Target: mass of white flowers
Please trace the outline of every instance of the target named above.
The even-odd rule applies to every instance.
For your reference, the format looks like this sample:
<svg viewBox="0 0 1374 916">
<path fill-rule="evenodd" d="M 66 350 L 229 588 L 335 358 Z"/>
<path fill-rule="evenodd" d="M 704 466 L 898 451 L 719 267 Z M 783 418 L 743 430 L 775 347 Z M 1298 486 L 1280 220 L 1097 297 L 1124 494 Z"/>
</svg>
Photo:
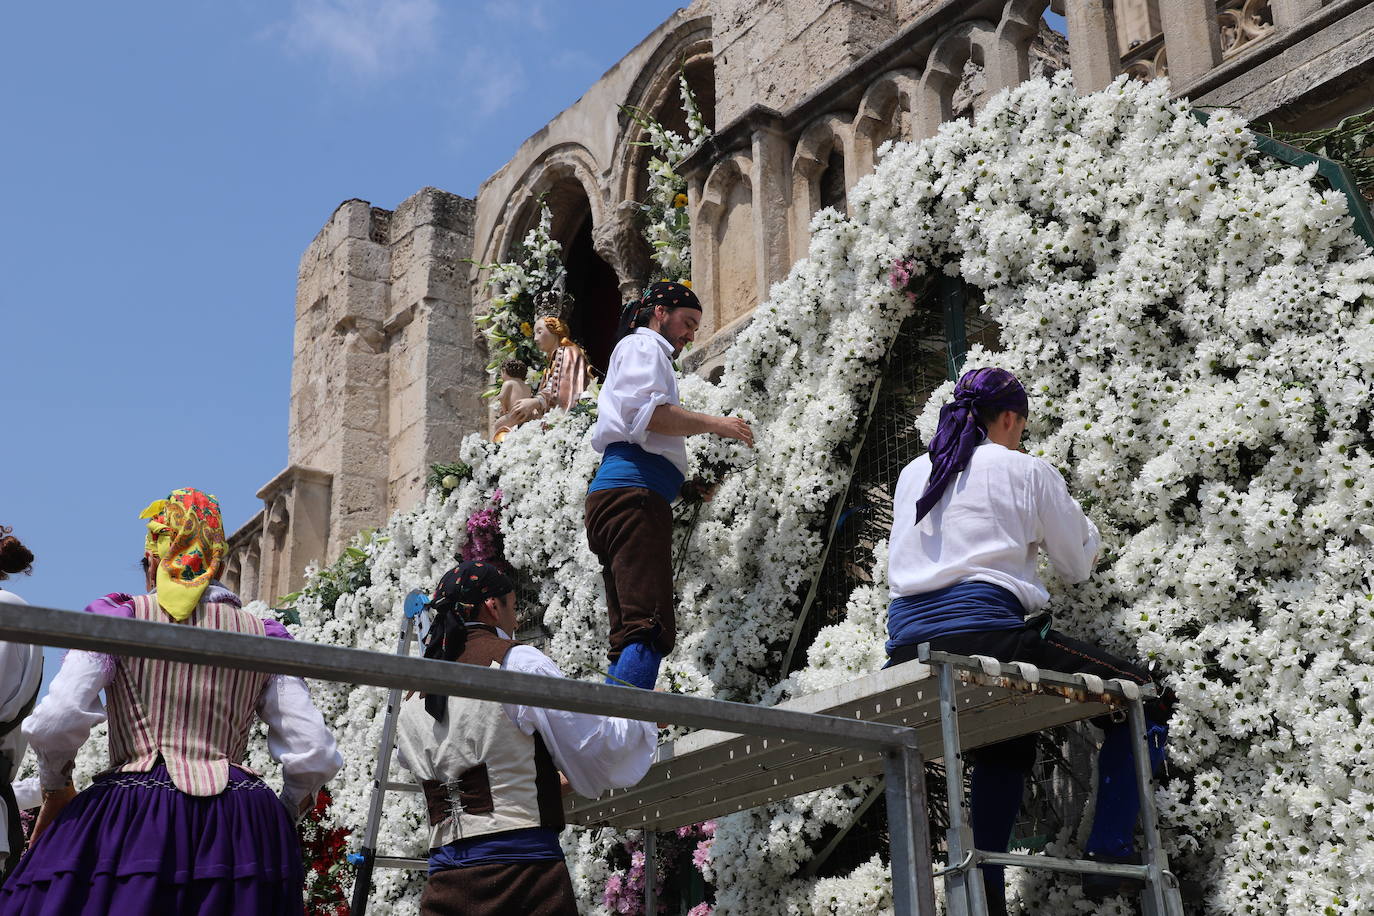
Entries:
<svg viewBox="0 0 1374 916">
<path fill-rule="evenodd" d="M 562 260 L 562 246 L 551 236 L 552 214 L 548 207 L 541 203 L 538 221 L 513 250 L 510 261 L 481 266 L 488 272 L 487 281 L 494 295 L 487 312 L 476 317 L 475 321 L 486 339 L 490 361 L 487 368 L 493 386 L 488 393 L 493 395 L 501 385 L 500 366 L 509 358 L 521 359 L 528 367 L 543 366 L 545 358 L 534 342 L 534 322 L 545 299 L 552 303 L 551 308 L 562 308 L 566 303 L 566 270 Z"/>
<path fill-rule="evenodd" d="M 1028 448 L 1059 467 L 1104 534 L 1103 554 L 1093 580 L 1073 588 L 1049 579 L 1058 627 L 1164 671 L 1181 700 L 1171 731 L 1172 774 L 1158 795 L 1173 868 L 1206 890 L 1201 912 L 1236 914 L 1351 914 L 1374 909 L 1374 495 L 1374 257 L 1353 232 L 1343 196 L 1322 187 L 1312 171 L 1280 166 L 1258 155 L 1245 125 L 1223 110 L 1202 123 L 1164 82 L 1120 82 L 1080 99 L 1065 72 L 996 96 L 974 121 L 947 123 L 933 140 L 887 147 L 877 170 L 851 192 L 852 219 L 825 210 L 815 218 L 810 252 L 771 293 L 732 347 L 720 385 L 684 378 L 681 397 L 690 408 L 749 417 L 759 448 L 704 436 L 688 440 L 697 468 L 728 468 L 714 500 L 704 505 L 679 578 L 679 647 L 666 659 L 660 685 L 683 693 L 769 703 L 845 681 L 882 665 L 886 601 L 885 550 L 880 544 L 873 585 L 855 589 L 842 622 L 819 633 L 803 670 L 781 682 L 778 673 L 800 600 L 821 553 L 824 509 L 842 487 L 847 455 L 886 349 L 914 305 L 887 283 L 893 260 L 913 257 L 918 274 L 955 273 L 983 292 L 985 312 L 1000 323 L 1003 353 L 972 352 L 968 367 L 995 362 L 1019 373 L 1033 396 Z M 606 624 L 600 571 L 582 536 L 584 490 L 596 467 L 588 416 L 555 411 L 495 446 L 470 436 L 458 456 L 474 473 L 449 494 L 397 515 L 368 547 L 372 582 L 324 614 L 303 599 L 297 638 L 394 652 L 406 591 L 431 588 L 463 546 L 466 519 L 501 489 L 506 558 L 538 585 L 550 655 L 570 677 L 593 678 L 605 666 Z M 719 820 L 709 861 L 718 914 L 870 914 L 891 908 L 889 877 L 878 858 L 835 880 L 798 877 L 826 826 L 845 823 L 874 783 L 865 780 Z M 332 817 L 362 832 L 384 704 L 383 690 L 316 683 L 313 691 L 345 754 Z M 617 832 L 568 830 L 564 839 L 584 913 L 605 913 L 602 898 Z M 418 798 L 392 796 L 378 848 L 389 854 L 422 854 L 427 840 Z M 1075 885 L 1034 875 L 1011 892 L 1032 913 L 1090 912 Z M 375 913 L 415 913 L 420 877 L 378 871 Z M 928 437 L 945 390 L 938 391 L 920 422 Z M 272 769 L 260 744 L 250 765 Z"/>
<path fill-rule="evenodd" d="M 712 135 L 684 72 L 679 73 L 679 91 L 687 128 L 687 137 L 668 129 L 649 113 L 632 106 L 623 106 L 623 110 L 644 130 L 646 139 L 637 143 L 652 148 L 653 154 L 647 164 L 648 185 L 645 202 L 641 204 L 644 222 L 644 237 L 651 247 L 658 270 L 657 278 L 690 284 L 691 260 L 690 222 L 686 179 L 678 172 L 679 165 Z"/>
</svg>

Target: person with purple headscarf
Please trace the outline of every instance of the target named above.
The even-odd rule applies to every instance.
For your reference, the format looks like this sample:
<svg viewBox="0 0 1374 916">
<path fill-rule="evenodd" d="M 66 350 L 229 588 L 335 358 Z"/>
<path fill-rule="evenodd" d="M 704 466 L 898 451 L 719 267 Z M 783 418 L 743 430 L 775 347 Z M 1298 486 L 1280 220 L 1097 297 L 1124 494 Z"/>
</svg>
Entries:
<svg viewBox="0 0 1374 916">
<path fill-rule="evenodd" d="M 893 527 L 889 544 L 888 666 L 915 660 L 920 643 L 955 654 L 991 656 L 1005 662 L 1024 661 L 1046 669 L 1152 683 L 1146 670 L 1050 628 L 1049 595 L 1037 572 L 1042 549 L 1066 582 L 1081 582 L 1091 576 L 1100 544 L 1099 532 L 1070 494 L 1060 473 L 1048 463 L 1019 450 L 1030 410 L 1026 390 L 1010 371 L 990 367 L 969 371 L 959 379 L 952 402 L 944 405 L 928 451 L 903 469 L 894 494 Z M 979 749 L 971 754 L 971 812 L 975 847 L 987 851 L 1007 851 L 1026 780 L 1036 760 L 1035 734 Z M 1107 723 L 1099 761 L 1098 803 L 1086 854 L 1102 862 L 1134 861 L 1134 829 L 1138 808 L 1129 730 L 1123 723 Z M 1148 705 L 1154 763 L 1161 764 L 1170 700 Z M 982 868 L 991 916 L 1007 913 L 1001 866 Z M 1127 889 L 1120 879 L 1087 875 L 1084 890 L 1097 898 Z"/>
</svg>

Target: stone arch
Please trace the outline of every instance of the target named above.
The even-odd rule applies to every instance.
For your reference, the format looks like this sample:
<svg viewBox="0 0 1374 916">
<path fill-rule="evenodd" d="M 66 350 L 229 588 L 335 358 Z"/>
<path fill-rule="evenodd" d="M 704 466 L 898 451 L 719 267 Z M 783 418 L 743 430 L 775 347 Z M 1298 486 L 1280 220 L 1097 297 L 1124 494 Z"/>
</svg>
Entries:
<svg viewBox="0 0 1374 916">
<path fill-rule="evenodd" d="M 742 151 L 717 164 L 706 179 L 693 220 L 694 275 L 698 278 L 697 292 L 703 300 L 704 314 L 700 336 L 704 338 L 745 314 L 756 305 L 763 287 L 761 276 L 764 261 L 759 254 L 752 179 L 753 162 Z"/>
<path fill-rule="evenodd" d="M 953 117 L 953 95 L 960 82 L 965 65 L 970 61 L 986 68 L 988 59 L 996 50 L 996 31 L 993 25 L 985 20 L 966 20 L 950 28 L 938 38 L 929 55 L 921 78 L 916 111 L 916 137 L 921 138 L 933 136 L 941 123 Z"/>
<path fill-rule="evenodd" d="M 276 597 L 289 591 L 286 587 L 290 573 L 288 566 L 290 561 L 288 548 L 291 522 L 291 516 L 285 495 L 277 495 L 263 518 L 263 553 L 267 558 L 267 568 L 263 570 L 260 579 L 262 592 L 259 597 L 272 603 Z"/>
<path fill-rule="evenodd" d="M 987 88 L 990 94 L 1014 86 L 1030 78 L 1031 46 L 1040 30 L 1043 16 L 1050 4 L 1050 0 L 1011 0 L 1006 5 L 995 32 L 993 50 L 986 65 Z"/>
<path fill-rule="evenodd" d="M 626 94 L 625 104 L 657 115 L 670 129 L 676 125 L 664 115 L 677 109 L 679 67 L 685 67 L 702 108 L 708 126 L 714 127 L 715 92 L 714 87 L 714 57 L 710 16 L 700 16 L 686 21 L 664 36 Z M 613 187 L 622 201 L 642 200 L 644 193 L 644 168 L 651 154 L 647 148 L 634 144 L 644 138 L 642 129 L 622 112 L 619 116 L 620 137 L 617 143 Z"/>
<path fill-rule="evenodd" d="M 852 122 L 849 116 L 832 113 L 818 118 L 805 129 L 797 141 L 791 165 L 792 182 L 793 260 L 804 256 L 809 239 L 808 227 L 812 216 L 825 205 L 834 205 L 839 209 L 844 201 L 825 194 L 825 178 L 842 178 L 841 199 L 857 180 L 852 144 L 853 137 Z M 839 177 L 831 173 L 838 169 L 842 173 Z M 846 204 L 841 212 L 848 212 Z"/>
<path fill-rule="evenodd" d="M 858 107 L 852 127 L 853 138 L 854 172 L 859 176 L 871 173 L 877 164 L 877 150 L 886 140 L 907 138 L 913 134 L 912 115 L 920 87 L 920 73 L 912 69 L 902 69 L 885 73 L 868 87 Z"/>
<path fill-rule="evenodd" d="M 603 172 L 590 150 L 579 144 L 565 143 L 551 148 L 540 155 L 511 190 L 502 209 L 502 217 L 491 237 L 483 258 L 486 262 L 498 261 L 508 256 L 512 248 L 528 231 L 538 218 L 540 196 L 548 194 L 547 200 L 554 217 L 553 236 L 561 242 L 579 228 L 567 218 L 560 219 L 557 207 L 561 200 L 576 199 L 580 193 L 590 207 L 594 225 L 600 225 L 607 221 L 607 205 L 598 176 Z"/>
</svg>

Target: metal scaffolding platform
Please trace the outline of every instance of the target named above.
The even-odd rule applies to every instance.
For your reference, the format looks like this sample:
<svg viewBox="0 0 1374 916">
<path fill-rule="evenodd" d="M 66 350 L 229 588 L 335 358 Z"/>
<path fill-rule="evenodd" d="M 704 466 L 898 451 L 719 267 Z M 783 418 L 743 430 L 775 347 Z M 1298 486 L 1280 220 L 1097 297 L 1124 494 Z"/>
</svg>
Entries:
<svg viewBox="0 0 1374 916">
<path fill-rule="evenodd" d="M 566 806 L 569 822 L 586 826 L 610 826 L 664 831 L 883 772 L 884 755 L 877 751 L 702 730 L 660 747 L 650 774 L 635 788 L 610 792 L 595 800 L 570 795 Z M 1038 688 L 986 673 L 959 670 L 962 688 L 958 694 L 959 726 L 964 750 L 1104 714 L 1112 697 L 1090 696 L 1080 677 L 1040 671 Z M 928 665 L 913 661 L 781 704 L 778 708 L 913 727 L 926 760 L 943 757 L 939 684 Z"/>
</svg>

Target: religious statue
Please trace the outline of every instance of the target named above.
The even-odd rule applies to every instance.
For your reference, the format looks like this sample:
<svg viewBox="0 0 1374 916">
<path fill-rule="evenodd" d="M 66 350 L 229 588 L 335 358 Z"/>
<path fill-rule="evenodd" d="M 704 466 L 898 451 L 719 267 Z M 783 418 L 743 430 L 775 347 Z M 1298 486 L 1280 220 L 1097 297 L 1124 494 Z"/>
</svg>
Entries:
<svg viewBox="0 0 1374 916">
<path fill-rule="evenodd" d="M 515 400 L 513 406 L 497 420 L 494 441 L 500 442 L 509 430 L 519 425 L 542 416 L 555 407 L 570 409 L 590 382 L 590 367 L 585 354 L 580 346 L 571 340 L 569 329 L 564 321 L 556 315 L 541 315 L 534 323 L 534 338 L 536 345 L 548 358 L 548 365 L 538 389 L 530 396 Z"/>
</svg>

